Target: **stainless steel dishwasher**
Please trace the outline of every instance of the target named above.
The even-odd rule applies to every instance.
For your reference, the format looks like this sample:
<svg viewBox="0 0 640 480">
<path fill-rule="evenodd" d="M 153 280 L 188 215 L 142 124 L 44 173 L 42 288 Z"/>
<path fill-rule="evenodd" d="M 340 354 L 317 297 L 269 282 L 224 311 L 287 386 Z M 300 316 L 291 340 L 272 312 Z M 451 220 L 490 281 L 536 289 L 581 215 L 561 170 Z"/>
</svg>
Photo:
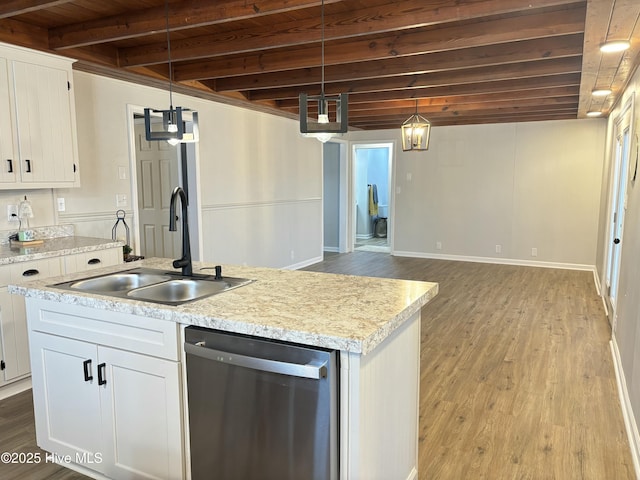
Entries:
<svg viewBox="0 0 640 480">
<path fill-rule="evenodd" d="M 266 340 L 196 327 L 186 327 L 185 340 L 192 480 L 336 480 L 338 476 L 338 399 L 337 352 Z"/>
</svg>

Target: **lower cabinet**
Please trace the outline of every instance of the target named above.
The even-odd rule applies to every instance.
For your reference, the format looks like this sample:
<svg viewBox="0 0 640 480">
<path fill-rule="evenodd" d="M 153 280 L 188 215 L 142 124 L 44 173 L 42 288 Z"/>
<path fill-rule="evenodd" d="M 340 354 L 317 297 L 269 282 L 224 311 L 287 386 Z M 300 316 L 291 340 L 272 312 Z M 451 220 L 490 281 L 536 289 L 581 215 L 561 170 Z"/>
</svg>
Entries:
<svg viewBox="0 0 640 480">
<path fill-rule="evenodd" d="M 37 444 L 68 466 L 75 464 L 114 479 L 183 479 L 185 471 L 181 376 L 178 327 L 175 322 L 31 298 L 27 298 L 33 393 Z"/>
<path fill-rule="evenodd" d="M 14 263 L 0 266 L 0 387 L 18 380 L 28 378 L 30 372 L 28 338 L 24 296 L 9 294 L 6 287 L 9 283 L 25 281 L 57 276 L 63 273 L 75 273 L 118 264 L 122 262 L 122 247 L 117 247 L 101 250 L 45 259 Z"/>
<path fill-rule="evenodd" d="M 59 258 L 22 262 L 0 266 L 0 354 L 0 386 L 28 377 L 30 371 L 27 327 L 24 297 L 10 294 L 7 290 L 6 285 L 11 282 L 18 282 L 60 275 L 61 267 Z"/>
</svg>

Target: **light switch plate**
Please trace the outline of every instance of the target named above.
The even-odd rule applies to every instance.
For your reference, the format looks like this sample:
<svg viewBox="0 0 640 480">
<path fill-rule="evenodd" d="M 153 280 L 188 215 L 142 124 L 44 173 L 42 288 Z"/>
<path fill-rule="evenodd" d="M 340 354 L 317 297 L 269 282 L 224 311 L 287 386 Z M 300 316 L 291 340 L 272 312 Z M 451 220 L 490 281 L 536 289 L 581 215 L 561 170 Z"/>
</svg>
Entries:
<svg viewBox="0 0 640 480">
<path fill-rule="evenodd" d="M 7 218 L 9 222 L 15 221 L 19 220 L 17 215 L 18 213 L 18 206 L 16 205 L 7 205 Z"/>
<path fill-rule="evenodd" d="M 61 197 L 58 197 L 57 200 L 57 208 L 58 212 L 64 212 L 66 209 L 65 199 Z"/>
</svg>

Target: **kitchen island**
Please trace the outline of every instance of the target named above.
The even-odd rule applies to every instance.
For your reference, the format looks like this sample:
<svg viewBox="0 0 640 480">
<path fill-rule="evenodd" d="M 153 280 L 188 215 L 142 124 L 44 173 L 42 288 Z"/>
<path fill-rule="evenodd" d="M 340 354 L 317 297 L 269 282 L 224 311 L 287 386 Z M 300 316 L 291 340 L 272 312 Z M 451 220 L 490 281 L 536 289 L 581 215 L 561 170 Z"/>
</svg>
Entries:
<svg viewBox="0 0 640 480">
<path fill-rule="evenodd" d="M 438 291 L 434 283 L 223 265 L 223 276 L 242 277 L 255 280 L 248 285 L 178 306 L 167 305 L 61 289 L 50 285 L 87 276 L 74 275 L 10 286 L 10 292 L 27 296 L 37 438 L 39 446 L 58 455 L 64 464 L 96 478 L 189 478 L 189 454 L 183 344 L 185 326 L 191 325 L 339 351 L 339 479 L 417 479 L 420 330 L 420 310 Z M 149 268 L 171 270 L 169 259 L 150 259 L 137 263 Z M 213 265 L 194 263 L 194 273 L 213 273 Z M 103 274 L 131 269 L 128 264 L 92 272 Z M 79 372 L 73 379 L 68 370 Z"/>
</svg>

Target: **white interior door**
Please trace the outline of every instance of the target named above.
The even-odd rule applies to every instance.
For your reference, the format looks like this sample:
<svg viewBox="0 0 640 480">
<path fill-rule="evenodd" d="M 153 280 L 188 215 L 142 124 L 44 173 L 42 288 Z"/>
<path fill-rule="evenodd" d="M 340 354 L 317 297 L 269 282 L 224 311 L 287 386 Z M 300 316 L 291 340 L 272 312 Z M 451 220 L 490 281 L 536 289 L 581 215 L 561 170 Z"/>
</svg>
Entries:
<svg viewBox="0 0 640 480">
<path fill-rule="evenodd" d="M 629 176 L 629 162 L 631 119 L 632 118 L 630 104 L 628 104 L 616 125 L 616 133 L 611 194 L 609 215 L 610 221 L 606 274 L 606 281 L 607 291 L 606 298 L 610 312 L 609 319 L 613 329 L 615 330 L 615 322 L 616 304 L 618 291 L 619 271 L 623 240 L 625 211 L 626 211 L 627 188 Z"/>
<path fill-rule="evenodd" d="M 170 145 L 166 142 L 160 141 L 148 142 L 145 137 L 144 123 L 135 123 L 136 149 L 136 164 L 138 197 L 138 205 L 140 232 L 140 245 L 141 255 L 148 257 L 181 258 L 181 243 L 180 232 L 169 232 L 169 206 L 172 189 L 181 184 L 180 179 L 178 155 L 178 147 Z"/>
</svg>

